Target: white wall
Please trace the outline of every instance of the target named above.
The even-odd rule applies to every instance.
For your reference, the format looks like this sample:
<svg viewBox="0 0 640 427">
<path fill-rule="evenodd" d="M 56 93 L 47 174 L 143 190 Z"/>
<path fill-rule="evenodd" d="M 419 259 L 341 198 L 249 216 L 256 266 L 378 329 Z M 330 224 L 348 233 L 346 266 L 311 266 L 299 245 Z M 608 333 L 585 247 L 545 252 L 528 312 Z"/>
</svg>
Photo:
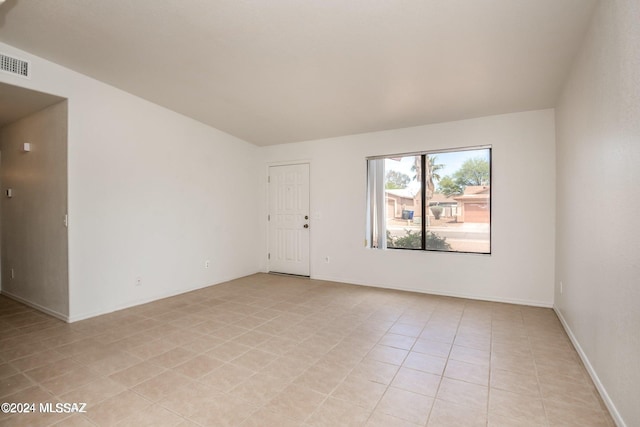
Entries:
<svg viewBox="0 0 640 427">
<path fill-rule="evenodd" d="M 254 146 L 210 127 L 65 68 L 0 43 L 0 51 L 33 61 L 31 80 L 0 74 L 0 81 L 68 98 L 69 118 L 68 140 L 70 319 L 74 320 L 253 273 L 257 270 L 258 255 L 255 243 L 257 198 Z M 213 262 L 209 269 L 203 268 L 206 258 Z M 137 276 L 143 279 L 140 287 L 134 285 Z"/>
<path fill-rule="evenodd" d="M 265 179 L 269 163 L 303 160 L 311 162 L 311 274 L 313 278 L 412 290 L 416 291 L 546 306 L 553 304 L 555 217 L 555 142 L 553 109 L 511 114 L 440 124 L 260 148 L 259 152 Z M 364 247 L 365 227 L 366 156 L 480 145 L 493 145 L 492 209 L 493 221 L 492 255 L 372 250 Z M 263 180 L 261 218 L 261 270 L 267 271 L 266 179 Z M 330 256 L 330 263 L 323 262 L 326 256 Z"/>
<path fill-rule="evenodd" d="M 599 2 L 582 49 L 573 67 L 557 110 L 557 146 L 558 208 L 555 306 L 602 392 L 619 425 L 640 426 L 640 293 L 640 229 L 638 225 L 640 169 L 640 28 L 638 22 L 640 3 L 636 0 L 608 0 Z M 564 282 L 561 294 L 559 281 Z"/>
</svg>

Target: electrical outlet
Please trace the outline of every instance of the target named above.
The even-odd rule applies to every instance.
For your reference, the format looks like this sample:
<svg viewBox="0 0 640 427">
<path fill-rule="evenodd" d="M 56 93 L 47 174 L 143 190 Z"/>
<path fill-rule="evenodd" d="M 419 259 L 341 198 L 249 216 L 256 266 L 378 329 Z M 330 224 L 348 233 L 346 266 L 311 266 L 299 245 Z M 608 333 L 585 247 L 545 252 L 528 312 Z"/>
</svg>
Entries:
<svg viewBox="0 0 640 427">
<path fill-rule="evenodd" d="M 563 292 L 563 283 L 561 280 L 559 285 L 560 289 L 560 293 L 562 296 Z"/>
<path fill-rule="evenodd" d="M 210 260 L 206 260 L 204 264 L 204 267 L 208 269 L 210 266 Z"/>
<path fill-rule="evenodd" d="M 135 282 L 135 286 L 141 286 L 142 284 L 142 278 L 139 276 L 137 276 Z"/>
<path fill-rule="evenodd" d="M 11 268 L 10 271 L 10 279 L 14 279 L 15 277 L 15 272 L 14 268 Z"/>
</svg>

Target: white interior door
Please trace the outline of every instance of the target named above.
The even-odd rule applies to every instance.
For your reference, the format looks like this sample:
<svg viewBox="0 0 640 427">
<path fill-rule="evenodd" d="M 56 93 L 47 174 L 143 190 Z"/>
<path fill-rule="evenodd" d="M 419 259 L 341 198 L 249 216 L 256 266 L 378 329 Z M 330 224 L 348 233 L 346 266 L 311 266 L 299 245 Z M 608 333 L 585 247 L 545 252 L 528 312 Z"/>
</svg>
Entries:
<svg viewBox="0 0 640 427">
<path fill-rule="evenodd" d="M 309 164 L 298 164 L 294 165 L 276 166 L 269 167 L 269 270 L 273 272 L 309 276 L 309 238 L 310 234 L 309 191 Z"/>
</svg>

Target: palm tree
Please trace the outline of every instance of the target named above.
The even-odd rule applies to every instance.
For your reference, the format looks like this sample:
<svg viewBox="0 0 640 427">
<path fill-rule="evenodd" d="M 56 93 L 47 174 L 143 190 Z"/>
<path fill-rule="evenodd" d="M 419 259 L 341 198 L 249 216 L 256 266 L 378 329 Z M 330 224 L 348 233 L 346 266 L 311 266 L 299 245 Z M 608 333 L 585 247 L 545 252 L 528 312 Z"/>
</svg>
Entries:
<svg viewBox="0 0 640 427">
<path fill-rule="evenodd" d="M 444 168 L 445 164 L 436 164 L 437 156 L 426 156 L 425 166 L 426 166 L 425 176 L 426 184 L 425 195 L 426 200 L 424 201 L 426 214 L 425 220 L 429 221 L 429 205 L 428 201 L 432 198 L 435 190 L 434 180 L 438 181 L 442 178 L 438 173 L 438 171 Z M 411 169 L 415 174 L 412 178 L 418 182 L 421 182 L 422 177 L 421 170 L 422 156 L 414 156 L 414 164 Z M 417 193 L 414 198 L 414 206 L 421 198 L 420 193 Z"/>
<path fill-rule="evenodd" d="M 444 168 L 444 164 L 436 164 L 437 156 L 427 156 L 426 166 L 426 170 L 427 192 L 426 197 L 428 201 L 433 196 L 435 189 L 434 180 L 438 181 L 442 178 L 437 172 Z"/>
</svg>

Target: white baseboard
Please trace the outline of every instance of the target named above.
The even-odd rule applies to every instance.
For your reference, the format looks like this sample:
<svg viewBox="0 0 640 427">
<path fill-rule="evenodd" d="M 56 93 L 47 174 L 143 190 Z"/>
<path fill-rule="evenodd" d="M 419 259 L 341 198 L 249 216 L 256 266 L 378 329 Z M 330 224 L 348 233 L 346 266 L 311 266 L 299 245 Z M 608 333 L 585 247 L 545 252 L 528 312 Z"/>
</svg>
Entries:
<svg viewBox="0 0 640 427">
<path fill-rule="evenodd" d="M 10 298 L 33 308 L 65 322 L 69 322 L 69 316 L 63 314 L 31 301 L 9 292 L 5 290 L 0 290 L 0 293 Z"/>
<path fill-rule="evenodd" d="M 118 311 L 167 298 L 220 284 L 246 276 L 232 277 L 227 277 L 219 279 L 214 283 L 205 284 L 183 289 L 174 289 L 159 293 L 147 298 L 128 302 L 103 309 L 98 311 L 69 316 L 68 322 L 71 323 Z M 255 274 L 254 272 L 247 275 Z"/>
<path fill-rule="evenodd" d="M 384 289 L 392 289 L 431 295 L 445 296 L 450 297 L 470 299 L 484 301 L 503 303 L 523 305 L 547 308 L 553 308 L 553 304 L 549 302 L 530 300 L 526 300 L 478 295 L 453 292 L 447 292 L 439 290 L 425 289 L 420 289 L 405 287 L 381 285 L 373 284 L 369 282 L 365 282 L 354 280 L 348 280 L 326 276 L 321 276 L 311 275 L 312 279 L 336 282 L 357 285 L 373 287 Z"/>
<path fill-rule="evenodd" d="M 585 367 L 596 387 L 600 395 L 608 409 L 617 427 L 625 427 L 627 426 L 598 376 L 590 362 L 586 354 L 583 350 L 569 325 L 558 308 L 555 305 L 553 308 L 567 334 L 580 357 Z"/>
</svg>

